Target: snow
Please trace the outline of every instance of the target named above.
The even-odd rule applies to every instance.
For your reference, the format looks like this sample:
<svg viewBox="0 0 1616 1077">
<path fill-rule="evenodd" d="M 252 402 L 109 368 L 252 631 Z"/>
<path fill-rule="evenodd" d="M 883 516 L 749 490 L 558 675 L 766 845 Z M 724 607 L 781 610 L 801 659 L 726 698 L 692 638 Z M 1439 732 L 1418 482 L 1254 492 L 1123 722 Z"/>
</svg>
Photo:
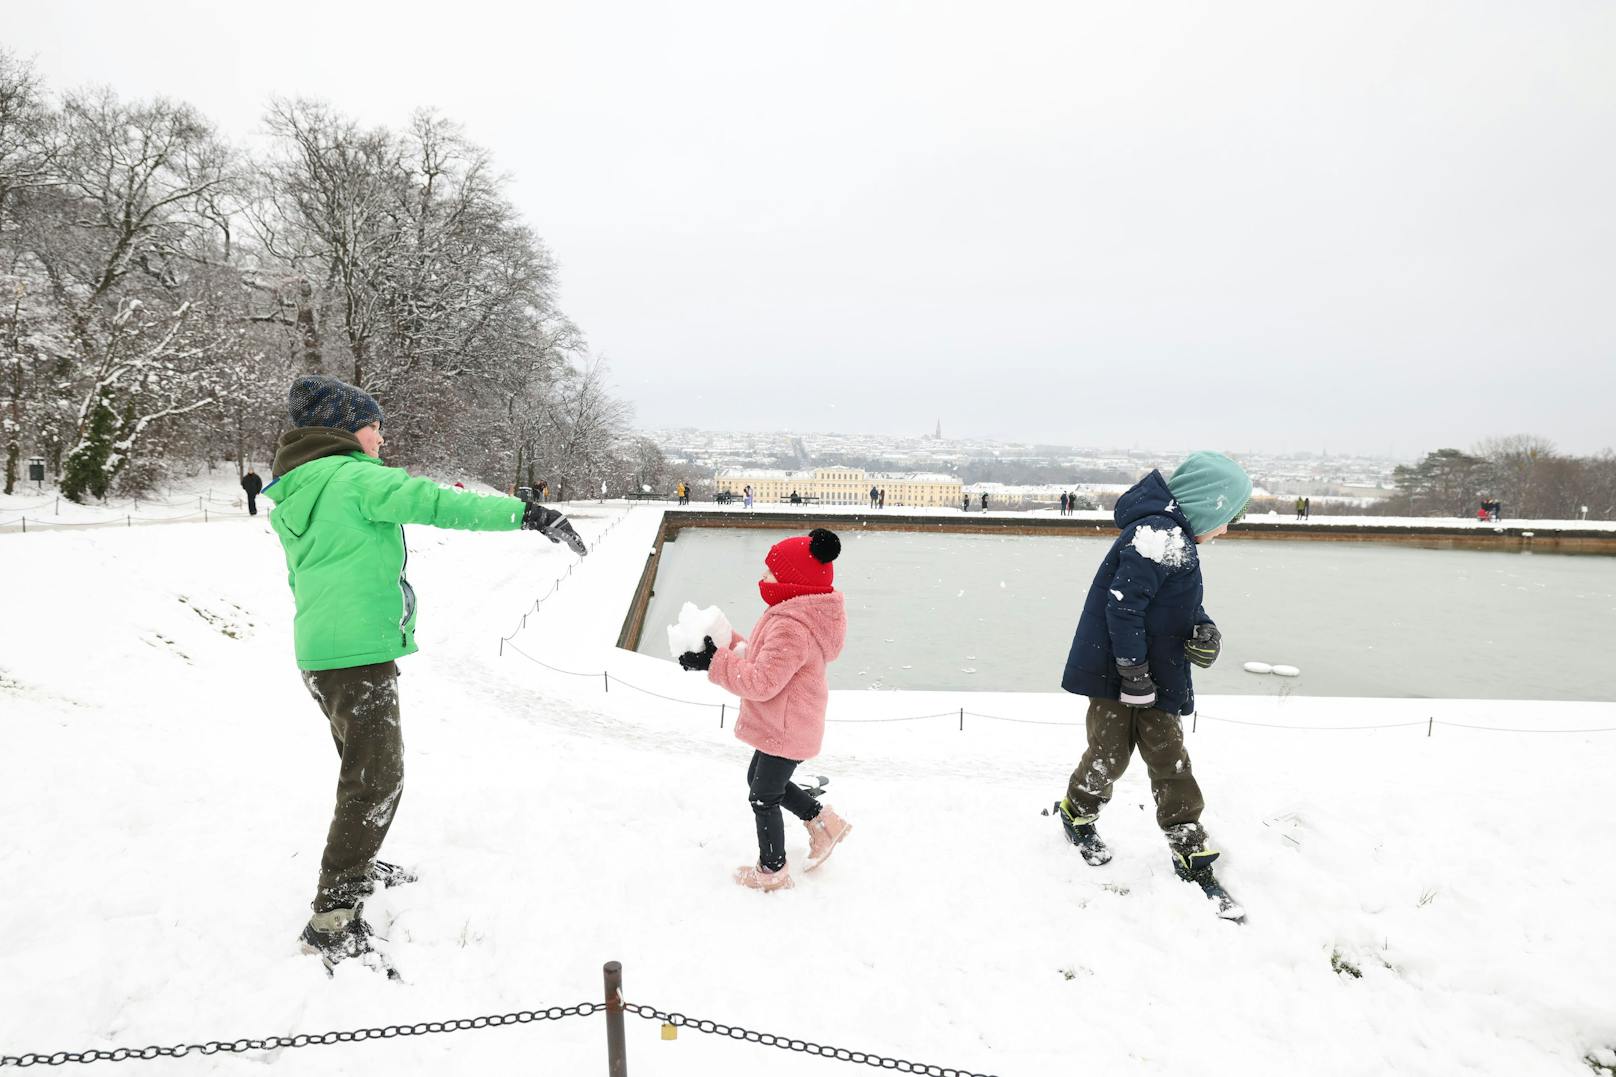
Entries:
<svg viewBox="0 0 1616 1077">
<path fill-rule="evenodd" d="M 1245 1074 L 1578 1075 L 1616 1047 L 1616 921 L 1608 910 L 1616 876 L 1601 799 L 1616 760 L 1616 732 L 1507 733 L 1616 728 L 1616 704 L 1244 697 L 1207 698 L 1186 731 L 1226 882 L 1251 917 L 1244 927 L 1218 921 L 1204 897 L 1172 876 L 1137 760 L 1099 823 L 1117 858 L 1089 869 L 1040 811 L 1058 797 L 1083 748 L 1083 701 L 1061 693 L 833 692 L 825 754 L 804 769 L 832 776 L 829 799 L 857 828 L 826 865 L 783 895 L 741 892 L 728 873 L 755 853 L 732 698 L 674 663 L 614 648 L 661 510 L 610 503 L 567 507 L 593 552 L 584 562 L 532 535 L 408 531 L 422 652 L 400 662 L 408 783 L 384 856 L 420 869 L 421 881 L 373 899 L 405 983 L 347 964 L 331 982 L 296 948 L 331 807 L 336 766 L 325 726 L 292 666 L 290 604 L 279 547 L 265 519 L 0 536 L 6 616 L 0 619 L 0 860 L 0 1054 L 193 1042 L 470 1017 L 599 999 L 601 963 L 621 959 L 628 1000 L 757 1030 L 984 1073 Z M 596 1072 L 604 1068 L 600 1017 L 446 1035 L 155 1063 L 151 1073 L 256 1074 L 271 1060 L 296 1073 Z M 830 1075 L 853 1067 L 690 1031 L 663 1043 L 654 1022 L 628 1019 L 633 1073 Z M 807 840 L 788 820 L 790 856 L 801 858 Z"/>
<path fill-rule="evenodd" d="M 1255 674 L 1269 674 L 1274 672 L 1274 666 L 1269 663 L 1258 661 L 1248 661 L 1243 664 L 1243 669 L 1247 672 Z"/>
<path fill-rule="evenodd" d="M 1292 678 L 1300 676 L 1301 672 L 1299 668 L 1293 665 L 1281 664 L 1276 664 L 1271 667 L 1271 672 L 1276 676 Z"/>
<path fill-rule="evenodd" d="M 687 601 L 682 605 L 677 622 L 667 628 L 670 655 L 676 658 L 688 652 L 701 652 L 704 648 L 706 639 L 711 637 L 720 648 L 727 648 L 734 633 L 730 622 L 721 610 L 715 606 L 700 608 Z"/>
<path fill-rule="evenodd" d="M 1157 529 L 1144 524 L 1135 529 L 1131 544 L 1134 549 L 1149 560 L 1171 567 L 1179 567 L 1185 563 L 1188 546 L 1183 532 L 1177 528 Z"/>
</svg>

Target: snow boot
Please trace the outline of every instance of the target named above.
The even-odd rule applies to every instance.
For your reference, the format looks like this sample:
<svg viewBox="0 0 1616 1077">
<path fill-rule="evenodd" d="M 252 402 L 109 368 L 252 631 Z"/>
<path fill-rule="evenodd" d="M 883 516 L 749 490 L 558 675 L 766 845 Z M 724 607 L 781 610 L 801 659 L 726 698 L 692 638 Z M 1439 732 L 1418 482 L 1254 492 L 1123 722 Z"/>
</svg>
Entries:
<svg viewBox="0 0 1616 1077">
<path fill-rule="evenodd" d="M 1113 858 L 1111 852 L 1100 837 L 1094 824 L 1097 816 L 1082 816 L 1075 814 L 1068 799 L 1063 798 L 1055 807 L 1055 813 L 1060 818 L 1067 840 L 1078 848 L 1085 862 L 1091 866 L 1101 866 Z"/>
<path fill-rule="evenodd" d="M 787 865 L 782 865 L 777 871 L 768 872 L 756 865 L 749 865 L 736 869 L 734 876 L 736 883 L 742 886 L 767 892 L 792 888 L 794 884 Z"/>
<path fill-rule="evenodd" d="M 372 894 L 376 890 L 396 887 L 416 882 L 419 878 L 417 873 L 395 864 L 379 860 L 373 860 L 367 874 L 368 881 L 372 884 Z"/>
<path fill-rule="evenodd" d="M 1167 828 L 1164 832 L 1172 853 L 1175 873 L 1183 880 L 1198 882 L 1211 875 L 1212 865 L 1221 856 L 1219 851 L 1208 847 L 1205 829 L 1198 823 L 1185 823 Z"/>
<path fill-rule="evenodd" d="M 320 955 L 329 969 L 344 959 L 361 956 L 371 951 L 371 929 L 361 915 L 361 907 L 357 905 L 315 913 L 304 928 L 300 938 L 303 953 Z"/>
<path fill-rule="evenodd" d="M 803 822 L 809 834 L 810 845 L 806 870 L 811 872 L 826 860 L 837 844 L 850 833 L 852 826 L 838 815 L 833 809 L 825 804 L 816 818 Z"/>
</svg>

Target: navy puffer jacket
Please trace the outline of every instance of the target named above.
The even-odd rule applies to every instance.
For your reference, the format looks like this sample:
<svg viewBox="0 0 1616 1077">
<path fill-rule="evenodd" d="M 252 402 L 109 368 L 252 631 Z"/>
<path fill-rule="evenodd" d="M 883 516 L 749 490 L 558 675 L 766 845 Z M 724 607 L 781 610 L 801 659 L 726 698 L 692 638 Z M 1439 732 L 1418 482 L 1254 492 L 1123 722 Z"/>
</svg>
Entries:
<svg viewBox="0 0 1616 1077">
<path fill-rule="evenodd" d="M 1155 708 L 1175 714 L 1189 714 L 1194 708 L 1193 684 L 1184 646 L 1196 624 L 1211 621 L 1202 608 L 1203 590 L 1201 569 L 1189 521 L 1179 509 L 1160 471 L 1153 471 L 1118 500 L 1113 517 L 1121 531 L 1097 573 L 1086 598 L 1063 675 L 1061 687 L 1070 692 L 1095 698 L 1120 699 L 1120 679 L 1114 665 L 1119 658 L 1133 663 L 1148 658 L 1151 676 L 1158 688 Z"/>
</svg>

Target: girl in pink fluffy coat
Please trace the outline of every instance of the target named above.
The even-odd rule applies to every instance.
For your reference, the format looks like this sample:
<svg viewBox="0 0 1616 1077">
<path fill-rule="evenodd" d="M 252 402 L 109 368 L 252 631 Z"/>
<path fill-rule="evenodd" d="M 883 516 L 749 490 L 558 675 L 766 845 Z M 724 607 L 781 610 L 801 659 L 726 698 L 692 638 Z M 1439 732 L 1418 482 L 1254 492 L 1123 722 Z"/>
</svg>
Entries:
<svg viewBox="0 0 1616 1077">
<path fill-rule="evenodd" d="M 758 587 L 768 607 L 756 623 L 750 641 L 736 633 L 722 651 L 707 636 L 704 650 L 684 653 L 679 660 L 683 669 L 707 671 L 710 680 L 742 699 L 734 735 L 755 749 L 747 774 L 759 848 L 757 864 L 738 868 L 734 877 L 738 884 L 767 892 L 793 886 L 787 863 L 781 807 L 803 820 L 809 835 L 808 871 L 820 866 L 852 826 L 790 780 L 798 764 L 817 755 L 822 743 L 828 698 L 827 664 L 841 653 L 847 632 L 843 596 L 834 590 L 833 562 L 841 550 L 835 533 L 817 528 L 808 535 L 789 538 L 773 546 L 764 560 L 767 570 Z"/>
</svg>

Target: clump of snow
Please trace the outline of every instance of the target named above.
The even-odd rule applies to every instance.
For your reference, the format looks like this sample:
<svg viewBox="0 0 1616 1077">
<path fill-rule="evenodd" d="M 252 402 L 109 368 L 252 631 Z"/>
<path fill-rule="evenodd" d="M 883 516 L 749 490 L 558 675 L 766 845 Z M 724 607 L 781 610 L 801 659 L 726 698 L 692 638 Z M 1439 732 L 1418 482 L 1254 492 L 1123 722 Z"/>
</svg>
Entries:
<svg viewBox="0 0 1616 1077">
<path fill-rule="evenodd" d="M 1273 674 L 1283 677 L 1295 677 L 1299 676 L 1301 671 L 1298 667 L 1291 665 L 1277 664 L 1272 667 Z"/>
<path fill-rule="evenodd" d="M 1268 674 L 1274 672 L 1274 667 L 1269 663 L 1258 661 L 1249 661 L 1244 663 L 1243 668 L 1246 672 L 1257 674 Z"/>
<path fill-rule="evenodd" d="M 1143 556 L 1155 562 L 1171 567 L 1183 566 L 1187 557 L 1187 545 L 1183 532 L 1178 528 L 1158 529 L 1147 526 L 1140 526 L 1135 531 L 1131 546 Z"/>
<path fill-rule="evenodd" d="M 668 641 L 671 655 L 676 658 L 685 653 L 704 650 L 706 637 L 711 637 L 718 647 L 726 647 L 733 634 L 731 625 L 724 613 L 716 606 L 700 608 L 687 601 L 681 608 L 678 621 L 667 628 Z"/>
</svg>

